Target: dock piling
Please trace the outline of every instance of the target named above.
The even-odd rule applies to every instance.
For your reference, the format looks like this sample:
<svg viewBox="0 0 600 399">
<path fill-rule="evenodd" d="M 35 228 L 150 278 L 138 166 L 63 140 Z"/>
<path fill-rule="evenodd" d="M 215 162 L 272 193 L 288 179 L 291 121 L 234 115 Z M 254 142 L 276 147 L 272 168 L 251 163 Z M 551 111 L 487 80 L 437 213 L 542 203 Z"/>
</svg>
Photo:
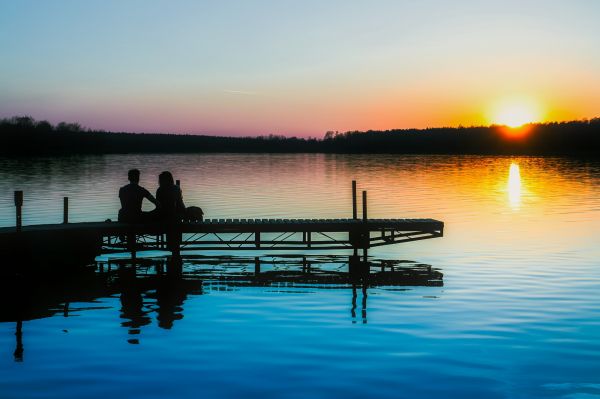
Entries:
<svg viewBox="0 0 600 399">
<path fill-rule="evenodd" d="M 261 271 L 261 266 L 260 257 L 255 257 L 255 276 L 256 276 L 260 275 Z"/>
<path fill-rule="evenodd" d="M 16 208 L 16 229 L 17 231 L 21 231 L 22 223 L 22 215 L 23 195 L 23 191 L 14 191 L 14 201 Z"/>
<path fill-rule="evenodd" d="M 69 217 L 69 199 L 68 197 L 64 197 L 63 200 L 63 223 L 66 224 L 68 223 Z"/>
<path fill-rule="evenodd" d="M 363 261 L 366 263 L 368 260 L 368 250 L 370 239 L 370 233 L 371 232 L 367 231 L 363 234 L 367 235 L 363 238 Z M 362 195 L 363 217 L 363 223 L 367 223 L 368 219 L 367 208 L 367 191 L 362 191 Z"/>
<path fill-rule="evenodd" d="M 363 218 L 363 222 L 367 222 L 368 217 L 367 214 L 367 191 L 362 191 L 362 196 Z"/>
<path fill-rule="evenodd" d="M 352 182 L 352 201 L 353 211 L 352 216 L 353 214 L 353 219 L 357 219 L 357 191 L 356 182 L 354 179 Z"/>
</svg>

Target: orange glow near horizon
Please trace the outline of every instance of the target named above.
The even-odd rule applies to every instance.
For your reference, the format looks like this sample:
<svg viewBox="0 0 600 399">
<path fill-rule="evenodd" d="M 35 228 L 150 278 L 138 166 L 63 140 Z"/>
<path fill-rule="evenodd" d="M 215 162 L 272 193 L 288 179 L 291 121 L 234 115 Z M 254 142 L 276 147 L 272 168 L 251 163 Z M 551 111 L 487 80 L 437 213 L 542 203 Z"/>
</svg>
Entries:
<svg viewBox="0 0 600 399">
<path fill-rule="evenodd" d="M 504 136 L 509 139 L 520 139 L 526 137 L 532 130 L 532 125 L 526 124 L 521 126 L 515 127 L 505 126 L 501 126 L 501 131 Z"/>
</svg>

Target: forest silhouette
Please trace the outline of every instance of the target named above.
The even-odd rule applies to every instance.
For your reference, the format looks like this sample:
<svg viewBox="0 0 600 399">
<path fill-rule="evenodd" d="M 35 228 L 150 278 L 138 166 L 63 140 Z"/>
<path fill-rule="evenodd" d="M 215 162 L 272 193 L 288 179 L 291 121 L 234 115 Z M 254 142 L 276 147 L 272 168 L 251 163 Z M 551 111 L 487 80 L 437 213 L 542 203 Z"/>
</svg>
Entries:
<svg viewBox="0 0 600 399">
<path fill-rule="evenodd" d="M 306 152 L 317 153 L 387 153 L 410 154 L 470 154 L 493 155 L 561 155 L 600 156 L 600 118 L 565 122 L 536 123 L 517 128 L 496 125 L 472 127 L 450 127 L 419 129 L 405 129 L 338 132 L 328 131 L 322 139 L 290 137 L 275 135 L 252 137 L 234 137 L 182 134 L 159 134 L 111 132 L 83 128 L 80 124 L 62 122 L 54 126 L 46 121 L 38 121 L 28 116 L 18 116 L 0 120 L 0 136 L 4 144 L 0 148 L 0 156 L 30 156 L 131 153 L 198 153 L 207 152 L 294 153 Z"/>
</svg>

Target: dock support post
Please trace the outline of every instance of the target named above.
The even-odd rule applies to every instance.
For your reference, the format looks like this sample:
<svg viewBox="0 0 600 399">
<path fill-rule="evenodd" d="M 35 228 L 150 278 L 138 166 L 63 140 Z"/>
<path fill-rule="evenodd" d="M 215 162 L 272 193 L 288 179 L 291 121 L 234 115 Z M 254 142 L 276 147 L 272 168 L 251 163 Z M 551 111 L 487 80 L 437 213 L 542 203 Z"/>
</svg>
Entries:
<svg viewBox="0 0 600 399">
<path fill-rule="evenodd" d="M 260 232 L 256 231 L 258 232 L 255 232 L 255 246 L 258 248 L 260 248 Z"/>
<path fill-rule="evenodd" d="M 367 211 L 367 191 L 362 191 L 362 198 L 363 222 L 366 222 L 368 218 Z"/>
<path fill-rule="evenodd" d="M 303 231 L 302 234 L 302 240 L 303 244 L 306 244 L 309 249 L 311 246 L 311 232 L 309 231 Z"/>
<path fill-rule="evenodd" d="M 135 232 L 129 232 L 127 235 L 127 244 L 131 253 L 131 257 L 134 262 L 137 256 L 136 249 L 136 236 Z"/>
<path fill-rule="evenodd" d="M 363 260 L 366 264 L 368 256 L 368 250 L 370 238 L 370 234 L 369 229 L 365 227 L 362 239 L 363 241 L 362 245 L 363 245 Z M 367 191 L 362 191 L 363 222 L 366 224 L 368 219 L 367 208 Z"/>
<path fill-rule="evenodd" d="M 171 252 L 172 252 L 173 257 L 179 259 L 181 256 L 181 247 L 183 239 L 183 235 L 182 230 L 180 225 L 178 224 L 174 229 L 172 241 L 173 241 L 173 247 Z"/>
<path fill-rule="evenodd" d="M 371 238 L 370 236 L 371 234 L 368 228 L 365 228 L 365 230 L 363 240 L 363 262 L 367 265 L 368 254 L 369 242 Z M 363 223 L 367 223 L 368 218 L 369 218 L 367 214 L 367 192 L 363 190 Z"/>
<path fill-rule="evenodd" d="M 63 223 L 66 224 L 68 223 L 69 217 L 69 199 L 68 197 L 64 197 L 63 200 Z"/>
<path fill-rule="evenodd" d="M 351 279 L 352 277 L 353 284 L 358 282 L 363 281 L 367 278 L 370 272 L 370 268 L 369 264 L 365 259 L 361 259 L 361 257 L 357 255 L 350 255 L 348 259 L 348 268 Z"/>
<path fill-rule="evenodd" d="M 306 256 L 303 256 L 302 259 L 302 273 L 306 273 L 307 271 L 307 261 Z"/>
<path fill-rule="evenodd" d="M 180 186 L 180 180 L 176 180 L 176 184 L 179 188 Z"/>
<path fill-rule="evenodd" d="M 352 182 L 352 216 L 353 214 L 352 218 L 354 219 L 357 219 L 357 191 L 356 182 L 354 179 Z"/>
<path fill-rule="evenodd" d="M 255 257 L 255 276 L 258 276 L 261 272 L 260 258 L 259 257 Z"/>
<path fill-rule="evenodd" d="M 181 257 L 177 256 L 173 256 L 172 258 L 166 261 L 166 272 L 168 277 L 171 278 L 179 278 L 181 277 L 183 272 L 182 265 L 183 265 Z"/>
<path fill-rule="evenodd" d="M 14 191 L 14 201 L 16 208 L 16 231 L 19 232 L 21 231 L 22 223 L 22 215 L 23 195 L 23 191 Z"/>
</svg>

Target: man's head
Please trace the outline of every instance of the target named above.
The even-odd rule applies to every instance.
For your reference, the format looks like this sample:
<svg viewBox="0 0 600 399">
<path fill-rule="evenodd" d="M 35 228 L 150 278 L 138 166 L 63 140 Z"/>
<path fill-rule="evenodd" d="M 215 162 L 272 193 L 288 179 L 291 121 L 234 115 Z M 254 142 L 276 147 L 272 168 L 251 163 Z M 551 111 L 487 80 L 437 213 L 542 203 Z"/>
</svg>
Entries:
<svg viewBox="0 0 600 399">
<path fill-rule="evenodd" d="M 140 175 L 140 171 L 137 169 L 130 169 L 128 173 L 128 180 L 132 183 L 139 183 Z"/>
</svg>

